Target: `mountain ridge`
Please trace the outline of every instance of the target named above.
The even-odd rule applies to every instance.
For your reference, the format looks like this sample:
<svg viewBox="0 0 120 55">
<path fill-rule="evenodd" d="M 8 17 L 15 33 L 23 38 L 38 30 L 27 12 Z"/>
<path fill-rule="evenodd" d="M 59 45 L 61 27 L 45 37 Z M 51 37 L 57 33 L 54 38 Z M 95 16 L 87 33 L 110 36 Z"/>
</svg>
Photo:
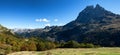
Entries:
<svg viewBox="0 0 120 55">
<path fill-rule="evenodd" d="M 48 31 L 44 32 L 41 32 L 37 30 L 33 32 L 27 33 L 22 34 L 24 33 L 22 33 L 18 35 L 23 35 L 25 37 L 36 36 L 41 37 L 45 39 L 49 38 L 47 37 L 51 38 L 55 38 L 55 41 L 59 41 L 63 40 L 65 41 L 74 40 L 79 42 L 88 43 L 99 44 L 105 46 L 117 46 L 120 44 L 117 42 L 120 42 L 116 39 L 120 39 L 119 35 L 120 33 L 120 15 L 112 13 L 112 12 L 105 9 L 103 7 L 98 4 L 94 7 L 92 4 L 92 6 L 88 6 L 79 13 L 78 17 L 74 20 L 63 26 L 59 26 L 53 27 L 52 28 L 51 27 L 47 27 Z M 104 41 L 107 41 L 105 44 Z M 113 38 L 115 39 L 111 40 Z M 28 35 L 31 34 L 33 35 Z M 48 28 L 51 28 L 51 29 L 50 29 Z M 113 37 L 117 37 L 115 38 Z M 112 45 L 111 43 L 112 41 Z"/>
<path fill-rule="evenodd" d="M 77 26 L 82 25 L 80 24 L 85 24 L 89 23 L 87 24 L 91 23 L 95 23 L 100 21 L 105 18 L 103 17 L 106 15 L 110 16 L 108 15 L 113 16 L 115 16 L 115 14 L 111 12 L 106 10 L 98 4 L 94 7 L 93 5 L 89 6 L 88 6 L 80 12 L 77 18 L 78 19 L 76 19 L 73 21 L 65 25 L 65 26 L 63 27 L 68 26 L 73 27 L 74 25 Z M 70 25 L 70 23 L 71 23 L 71 24 Z M 72 25 L 73 25 L 73 26 L 72 26 Z"/>
</svg>

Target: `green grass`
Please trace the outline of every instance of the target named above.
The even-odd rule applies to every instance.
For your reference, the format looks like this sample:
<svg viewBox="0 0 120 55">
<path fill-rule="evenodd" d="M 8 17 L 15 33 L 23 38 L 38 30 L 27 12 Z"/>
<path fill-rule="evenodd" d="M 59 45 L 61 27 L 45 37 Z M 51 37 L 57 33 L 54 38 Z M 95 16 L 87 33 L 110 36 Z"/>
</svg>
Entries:
<svg viewBox="0 0 120 55">
<path fill-rule="evenodd" d="M 75 48 L 77 49 L 73 48 L 69 48 L 57 49 L 50 50 L 44 51 L 37 51 L 39 52 L 35 51 L 27 51 L 15 52 L 7 55 L 120 55 L 120 48 L 116 48 L 118 47 L 114 48 L 110 47 L 112 48 Z"/>
<path fill-rule="evenodd" d="M 38 55 L 120 55 L 120 48 L 80 48 L 78 49 L 55 49 L 46 51 L 38 52 Z"/>
</svg>

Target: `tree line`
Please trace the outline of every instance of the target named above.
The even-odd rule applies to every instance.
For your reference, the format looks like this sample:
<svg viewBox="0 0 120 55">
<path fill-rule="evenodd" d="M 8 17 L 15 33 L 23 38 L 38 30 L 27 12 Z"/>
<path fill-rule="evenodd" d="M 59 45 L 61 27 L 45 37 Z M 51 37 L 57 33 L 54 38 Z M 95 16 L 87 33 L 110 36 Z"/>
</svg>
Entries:
<svg viewBox="0 0 120 55">
<path fill-rule="evenodd" d="M 4 43 L 6 43 L 7 46 L 5 48 L 3 45 L 3 47 L 6 51 L 5 50 L 6 55 L 8 53 L 19 51 L 43 51 L 57 48 L 91 48 L 98 47 L 98 45 L 94 45 L 89 43 L 79 43 L 76 41 L 70 40 L 72 41 L 64 42 L 65 41 L 61 42 L 57 43 L 59 42 L 53 42 L 45 40 L 38 38 L 30 37 L 32 38 L 18 38 L 20 39 L 9 38 L 11 37 L 7 38 L 4 40 L 6 41 L 2 43 Z M 0 44 L 1 46 L 2 42 Z"/>
</svg>

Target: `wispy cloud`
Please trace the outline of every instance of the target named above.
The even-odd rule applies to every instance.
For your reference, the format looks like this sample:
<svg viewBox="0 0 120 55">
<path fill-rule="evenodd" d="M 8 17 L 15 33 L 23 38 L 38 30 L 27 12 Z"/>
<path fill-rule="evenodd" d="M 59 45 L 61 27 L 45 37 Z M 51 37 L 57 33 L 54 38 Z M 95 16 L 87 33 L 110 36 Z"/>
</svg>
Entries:
<svg viewBox="0 0 120 55">
<path fill-rule="evenodd" d="M 57 20 L 59 19 L 54 19 L 55 22 L 59 21 Z"/>
<path fill-rule="evenodd" d="M 50 22 L 48 19 L 44 18 L 42 19 L 37 19 L 34 21 L 39 22 Z"/>
<path fill-rule="evenodd" d="M 51 26 L 49 22 L 48 24 L 45 24 L 45 26 Z"/>
<path fill-rule="evenodd" d="M 61 23 L 58 25 L 62 26 L 65 24 Z"/>
</svg>

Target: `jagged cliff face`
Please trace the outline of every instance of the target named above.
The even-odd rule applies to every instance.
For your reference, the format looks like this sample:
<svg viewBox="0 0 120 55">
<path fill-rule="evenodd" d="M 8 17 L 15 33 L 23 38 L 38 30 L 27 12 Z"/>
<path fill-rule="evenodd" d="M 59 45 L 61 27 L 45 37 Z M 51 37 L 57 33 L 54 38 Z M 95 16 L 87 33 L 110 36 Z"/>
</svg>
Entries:
<svg viewBox="0 0 120 55">
<path fill-rule="evenodd" d="M 98 4 L 94 7 L 95 6 L 87 6 L 85 9 L 80 12 L 77 18 L 78 19 L 76 19 L 73 21 L 69 23 L 62 27 L 64 28 L 61 30 L 64 30 L 57 33 L 58 38 L 56 39 L 61 40 L 66 40 L 64 41 L 72 40 L 76 40 L 82 42 L 87 41 L 85 42 L 89 42 L 93 41 L 92 44 L 94 41 L 98 42 L 104 40 L 108 41 L 109 43 L 108 39 L 109 40 L 113 37 L 119 36 L 120 26 L 120 15 L 115 14 L 109 11 L 108 11 L 99 5 Z M 112 40 L 113 42 L 116 40 Z M 119 37 L 116 38 L 120 39 Z M 100 39 L 99 40 L 99 41 L 96 40 Z M 101 38 L 98 37 L 103 37 Z"/>
<path fill-rule="evenodd" d="M 113 13 L 104 9 L 104 8 L 97 4 L 96 7 L 92 6 L 88 6 L 83 10 L 80 12 L 76 20 L 73 21 L 65 25 L 63 29 L 66 30 L 67 29 L 71 29 L 77 26 L 84 25 L 91 25 L 98 26 L 103 25 L 101 27 L 105 25 L 111 24 L 119 22 L 120 18 L 120 16 Z"/>
<path fill-rule="evenodd" d="M 103 17 L 108 16 L 112 16 L 116 15 L 111 12 L 106 10 L 99 5 L 97 3 L 96 7 L 92 6 L 88 6 L 81 12 L 80 13 L 76 20 L 75 21 L 82 23 L 91 23 L 94 19 L 94 23 L 95 22 L 99 20 L 100 22 L 103 18 Z"/>
</svg>

